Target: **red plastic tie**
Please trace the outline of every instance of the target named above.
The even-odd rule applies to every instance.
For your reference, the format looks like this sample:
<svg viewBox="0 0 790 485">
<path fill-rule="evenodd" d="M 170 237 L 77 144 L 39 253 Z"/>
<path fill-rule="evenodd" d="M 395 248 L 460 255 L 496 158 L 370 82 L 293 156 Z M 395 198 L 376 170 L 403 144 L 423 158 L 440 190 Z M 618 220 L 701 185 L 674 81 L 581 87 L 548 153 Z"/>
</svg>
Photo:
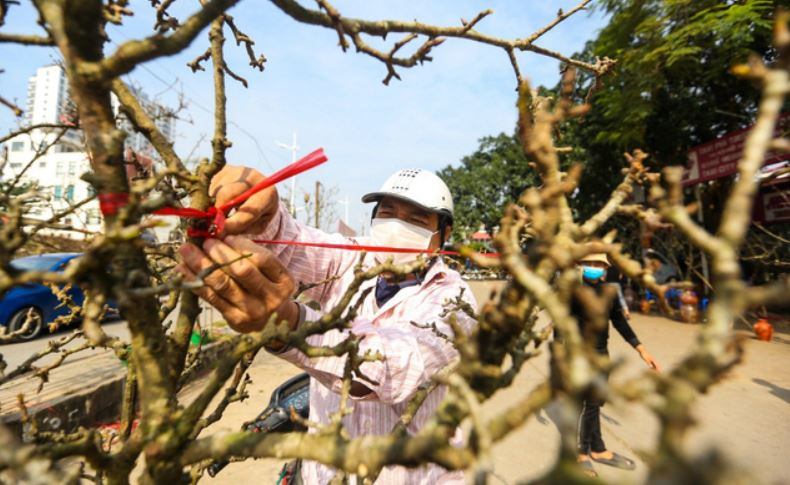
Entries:
<svg viewBox="0 0 790 485">
<path fill-rule="evenodd" d="M 156 210 L 153 214 L 196 219 L 203 219 L 207 223 L 194 226 L 187 229 L 187 236 L 195 238 L 211 238 L 223 233 L 225 223 L 228 213 L 234 208 L 242 204 L 257 193 L 282 181 L 322 164 L 328 160 L 321 147 L 301 159 L 276 172 L 233 199 L 218 207 L 211 207 L 205 211 L 193 208 L 179 208 L 167 207 Z M 458 251 L 417 249 L 367 245 L 326 243 L 279 240 L 252 240 L 260 244 L 274 244 L 344 250 L 374 252 L 399 253 L 462 256 Z M 499 253 L 478 253 L 483 256 L 498 257 Z"/>
<path fill-rule="evenodd" d="M 129 193 L 100 193 L 98 196 L 99 204 L 102 215 L 107 216 L 112 216 L 117 214 L 120 208 L 121 208 L 128 204 L 129 197 Z"/>
<path fill-rule="evenodd" d="M 399 253 L 418 254 L 442 255 L 455 256 L 462 256 L 461 252 L 446 250 L 436 250 L 394 247 L 351 244 L 327 243 L 298 241 L 280 240 L 272 240 L 256 239 L 252 241 L 259 244 L 274 244 L 307 247 L 358 251 L 373 252 Z M 483 256 L 494 257 L 499 257 L 499 253 L 477 253 Z"/>
<path fill-rule="evenodd" d="M 205 211 L 192 208 L 182 208 L 164 207 L 153 212 L 157 215 L 170 215 L 184 218 L 205 219 L 211 220 L 208 228 L 192 227 L 188 229 L 187 236 L 192 237 L 209 238 L 223 233 L 224 227 L 228 212 L 237 206 L 242 204 L 257 193 L 280 182 L 310 169 L 329 160 L 324 153 L 323 148 L 319 148 L 306 156 L 276 172 L 233 199 L 218 207 L 212 207 Z"/>
<path fill-rule="evenodd" d="M 319 148 L 301 159 L 271 175 L 235 198 L 219 207 L 219 211 L 226 212 L 236 206 L 240 205 L 256 193 L 278 183 L 315 167 L 329 160 L 324 153 L 323 148 Z"/>
</svg>

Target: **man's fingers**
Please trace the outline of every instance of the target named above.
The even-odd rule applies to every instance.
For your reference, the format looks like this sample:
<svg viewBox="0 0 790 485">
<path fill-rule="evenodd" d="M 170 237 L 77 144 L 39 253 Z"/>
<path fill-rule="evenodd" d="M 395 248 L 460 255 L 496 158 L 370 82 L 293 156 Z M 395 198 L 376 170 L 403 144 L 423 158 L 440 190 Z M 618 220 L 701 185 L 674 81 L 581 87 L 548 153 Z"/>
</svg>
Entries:
<svg viewBox="0 0 790 485">
<path fill-rule="evenodd" d="M 280 282 L 285 278 L 290 279 L 290 276 L 284 266 L 269 249 L 254 242 L 247 238 L 238 236 L 229 236 L 224 241 L 240 253 L 247 253 L 252 254 L 251 261 L 271 282 Z"/>
<path fill-rule="evenodd" d="M 190 274 L 193 276 L 197 275 L 201 269 L 201 264 L 200 260 L 203 255 L 202 251 L 194 245 L 190 243 L 184 243 L 179 249 L 179 253 L 182 258 L 182 262 L 181 266 L 182 274 Z"/>
<path fill-rule="evenodd" d="M 258 221 L 262 219 L 262 215 L 257 207 L 251 206 L 248 201 L 236 209 L 225 221 L 224 232 L 231 235 L 258 232 L 254 226 Z"/>
<path fill-rule="evenodd" d="M 203 280 L 209 288 L 235 306 L 241 307 L 247 297 L 241 287 L 232 280 L 224 271 L 217 269 L 204 276 Z M 208 270 L 215 264 L 205 253 L 195 246 L 191 244 L 186 244 L 181 247 L 180 251 L 183 261 L 191 272 L 197 275 Z"/>
<path fill-rule="evenodd" d="M 241 251 L 237 252 L 234 248 L 216 239 L 209 239 L 204 242 L 203 246 L 209 256 L 218 263 L 223 264 L 222 270 L 230 276 L 245 289 L 256 296 L 260 296 L 271 288 L 272 283 L 266 279 L 259 269 L 250 258 L 241 258 L 246 254 L 254 254 L 253 251 Z"/>
<path fill-rule="evenodd" d="M 225 222 L 225 234 L 239 234 L 261 232 L 276 211 L 279 203 L 276 188 L 270 187 L 253 195 L 238 207 L 235 212 Z M 215 206 L 225 205 L 265 179 L 264 175 L 250 167 L 227 166 L 211 179 L 209 194 L 215 198 Z"/>
<path fill-rule="evenodd" d="M 223 185 L 217 185 L 213 190 L 209 192 L 209 195 L 215 199 L 217 205 L 221 205 L 231 200 L 244 192 L 254 185 L 247 182 L 236 181 L 234 182 L 230 182 Z"/>
<path fill-rule="evenodd" d="M 212 179 L 210 185 L 209 192 L 215 199 L 218 205 L 224 204 L 264 179 L 264 176 L 259 172 L 248 167 L 230 166 L 226 166 L 216 175 Z"/>
<path fill-rule="evenodd" d="M 274 215 L 277 209 L 278 203 L 276 190 L 271 187 L 255 194 L 237 208 L 237 209 L 225 222 L 225 231 L 229 234 L 241 234 L 253 232 L 259 232 L 265 229 L 265 225 Z M 262 227 L 255 227 L 259 222 Z"/>
<path fill-rule="evenodd" d="M 235 307 L 230 303 L 204 284 L 203 286 L 191 290 L 211 305 L 224 314 L 236 311 Z M 193 282 L 197 280 L 197 275 L 190 270 L 185 264 L 180 264 L 174 269 L 182 274 L 185 282 Z"/>
</svg>

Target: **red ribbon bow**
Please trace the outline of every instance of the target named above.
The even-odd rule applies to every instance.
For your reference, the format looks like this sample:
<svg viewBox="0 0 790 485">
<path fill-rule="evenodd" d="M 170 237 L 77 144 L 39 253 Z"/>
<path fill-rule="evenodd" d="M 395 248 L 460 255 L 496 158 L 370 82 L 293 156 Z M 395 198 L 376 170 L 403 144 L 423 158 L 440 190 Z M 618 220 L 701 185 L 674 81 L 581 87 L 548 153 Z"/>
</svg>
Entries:
<svg viewBox="0 0 790 485">
<path fill-rule="evenodd" d="M 247 201 L 251 197 L 257 193 L 280 182 L 317 166 L 329 160 L 324 153 L 323 148 L 319 148 L 301 159 L 267 177 L 238 196 L 218 207 L 211 207 L 205 211 L 192 208 L 179 208 L 167 207 L 156 210 L 153 214 L 162 215 L 170 215 L 188 218 L 201 219 L 210 221 L 207 225 L 207 229 L 196 227 L 189 227 L 187 234 L 191 237 L 213 237 L 223 233 L 226 219 L 231 210 Z"/>
</svg>

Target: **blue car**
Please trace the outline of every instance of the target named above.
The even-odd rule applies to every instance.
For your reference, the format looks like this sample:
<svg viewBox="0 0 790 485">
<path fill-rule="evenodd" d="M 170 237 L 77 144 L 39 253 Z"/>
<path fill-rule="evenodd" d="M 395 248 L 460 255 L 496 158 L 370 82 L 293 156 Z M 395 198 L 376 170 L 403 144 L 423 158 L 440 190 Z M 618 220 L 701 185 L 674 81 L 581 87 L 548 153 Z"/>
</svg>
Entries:
<svg viewBox="0 0 790 485">
<path fill-rule="evenodd" d="M 26 331 L 18 336 L 16 340 L 29 340 L 35 338 L 45 330 L 50 323 L 60 316 L 69 314 L 70 310 L 67 306 L 58 307 L 61 303 L 47 286 L 39 284 L 25 284 L 10 288 L 0 300 L 0 326 L 6 327 L 6 332 L 13 332 L 23 327 L 29 313 L 32 312 L 33 321 Z M 81 253 L 52 253 L 14 259 L 11 263 L 12 267 L 21 271 L 62 271 L 71 260 L 81 255 Z M 81 305 L 84 300 L 83 292 L 76 286 L 72 286 L 68 294 L 76 304 Z M 111 304 L 112 313 L 116 312 Z"/>
</svg>

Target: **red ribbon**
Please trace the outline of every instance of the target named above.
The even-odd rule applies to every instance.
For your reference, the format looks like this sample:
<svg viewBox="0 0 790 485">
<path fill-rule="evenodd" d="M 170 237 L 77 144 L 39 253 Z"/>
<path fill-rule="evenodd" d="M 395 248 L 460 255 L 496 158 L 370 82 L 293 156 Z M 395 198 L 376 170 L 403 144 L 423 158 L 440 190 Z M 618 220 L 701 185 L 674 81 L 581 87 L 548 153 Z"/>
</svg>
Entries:
<svg viewBox="0 0 790 485">
<path fill-rule="evenodd" d="M 256 239 L 252 241 L 259 244 L 275 244 L 308 247 L 371 252 L 401 253 L 418 254 L 442 255 L 455 256 L 462 256 L 461 252 L 446 250 L 434 250 L 380 246 L 349 244 L 327 243 L 280 240 L 270 240 Z M 494 257 L 499 257 L 499 253 L 477 253 L 483 256 Z"/>
<path fill-rule="evenodd" d="M 98 195 L 99 204 L 101 213 L 105 216 L 112 216 L 117 214 L 120 208 L 128 204 L 129 194 L 127 193 L 102 193 Z"/>
<path fill-rule="evenodd" d="M 203 219 L 212 220 L 207 229 L 192 227 L 188 228 L 187 234 L 191 237 L 200 237 L 204 238 L 213 237 L 223 233 L 226 218 L 229 211 L 244 202 L 257 193 L 282 181 L 322 164 L 328 160 L 321 147 L 306 156 L 276 172 L 231 200 L 218 207 L 210 207 L 207 211 L 191 208 L 180 208 L 166 207 L 153 212 L 158 215 L 169 215 L 187 218 Z"/>
<path fill-rule="evenodd" d="M 328 160 L 321 147 L 296 162 L 281 169 L 226 203 L 218 207 L 211 207 L 205 211 L 193 208 L 185 208 L 165 207 L 152 212 L 157 215 L 209 220 L 211 221 L 207 229 L 196 227 L 190 227 L 187 232 L 189 237 L 210 238 L 223 233 L 226 218 L 229 211 L 237 206 L 242 204 L 257 193 L 282 181 L 322 164 Z M 252 240 L 261 244 L 275 244 L 345 250 L 373 252 L 399 253 L 462 256 L 458 251 L 405 248 L 365 245 L 324 243 L 278 240 Z M 115 215 L 119 209 L 128 203 L 128 193 L 108 193 L 98 195 L 102 215 Z M 479 253 L 484 256 L 499 257 L 499 253 Z"/>
</svg>

